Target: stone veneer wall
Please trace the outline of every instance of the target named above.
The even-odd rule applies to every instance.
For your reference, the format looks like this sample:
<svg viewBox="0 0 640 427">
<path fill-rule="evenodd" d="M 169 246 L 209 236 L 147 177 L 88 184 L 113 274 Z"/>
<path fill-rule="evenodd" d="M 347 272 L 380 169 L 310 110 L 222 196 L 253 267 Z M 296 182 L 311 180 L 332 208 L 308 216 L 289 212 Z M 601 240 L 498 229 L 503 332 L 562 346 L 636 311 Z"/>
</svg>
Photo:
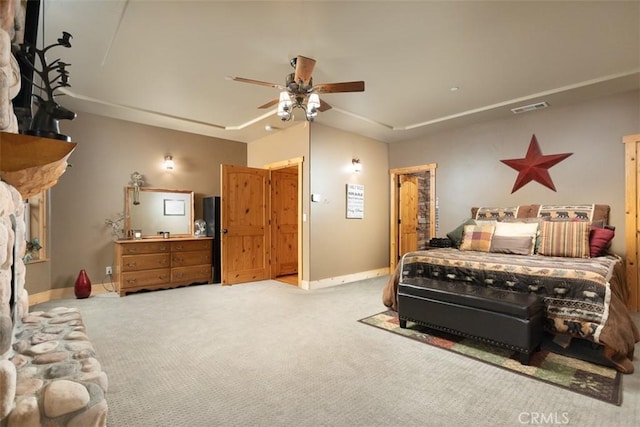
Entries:
<svg viewBox="0 0 640 427">
<path fill-rule="evenodd" d="M 95 356 L 95 351 L 87 336 L 80 312 L 76 309 L 60 307 L 47 312 L 29 312 L 28 293 L 25 288 L 25 266 L 22 258 L 26 248 L 24 213 L 24 204 L 21 196 L 16 189 L 0 180 L 0 425 L 10 427 L 35 427 L 39 426 L 58 427 L 97 427 L 106 425 L 108 407 L 105 396 L 108 386 L 108 379 Z M 12 286 L 15 290 L 15 316 L 11 311 Z M 17 256 L 14 257 L 14 245 Z"/>
<path fill-rule="evenodd" d="M 431 192 L 430 183 L 430 174 L 428 171 L 418 175 L 418 223 L 417 227 L 418 241 L 417 250 L 422 250 L 426 248 L 430 238 L 430 196 Z"/>
<path fill-rule="evenodd" d="M 0 427 L 56 427 L 67 426 L 76 427 L 105 426 L 107 422 L 107 378 L 95 356 L 95 352 L 87 337 L 80 313 L 75 309 L 60 308 L 46 312 L 29 313 L 29 295 L 24 287 L 26 270 L 22 260 L 26 247 L 23 197 L 14 187 L 0 180 Z M 0 131 L 18 133 L 17 121 L 13 109 L 12 100 L 20 90 L 20 71 L 17 62 L 11 52 L 11 36 L 7 30 L 13 31 L 14 14 L 20 7 L 19 0 L 0 0 Z"/>
<path fill-rule="evenodd" d="M 23 260 L 26 248 L 23 196 L 13 187 L 0 180 L 0 426 L 5 427 L 94 427 L 105 426 L 108 408 L 105 397 L 108 385 L 107 378 L 95 356 L 95 352 L 87 337 L 81 315 L 77 309 L 58 308 L 50 311 L 29 313 L 28 294 L 24 287 L 26 270 Z M 12 103 L 20 88 L 20 72 L 16 59 L 11 53 L 11 41 L 17 29 L 14 24 L 15 14 L 22 12 L 20 0 L 0 0 L 0 132 L 18 133 L 18 126 Z"/>
<path fill-rule="evenodd" d="M 0 356 L 0 405 L 0 419 L 4 419 L 11 410 L 15 399 L 17 370 L 14 364 L 10 361 L 14 336 L 14 326 L 19 327 L 19 319 L 28 312 L 28 294 L 24 288 L 25 280 L 25 266 L 21 258 L 14 259 L 14 244 L 18 254 L 23 254 L 26 247 L 24 213 L 24 205 L 21 195 L 12 187 L 5 183 L 0 181 Z M 15 317 L 17 325 L 14 325 L 14 320 L 11 311 L 12 286 L 15 286 L 17 304 L 15 308 L 17 312 Z M 11 267 L 15 268 L 16 283 L 12 285 L 13 272 Z M 11 223 L 15 222 L 15 232 Z"/>
</svg>

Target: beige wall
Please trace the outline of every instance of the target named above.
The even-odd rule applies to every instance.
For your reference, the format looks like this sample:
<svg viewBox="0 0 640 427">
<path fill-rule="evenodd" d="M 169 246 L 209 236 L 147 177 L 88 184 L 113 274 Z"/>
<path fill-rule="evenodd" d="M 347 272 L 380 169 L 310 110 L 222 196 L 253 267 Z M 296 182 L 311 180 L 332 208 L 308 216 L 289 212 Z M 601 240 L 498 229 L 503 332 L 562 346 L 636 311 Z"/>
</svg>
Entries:
<svg viewBox="0 0 640 427">
<path fill-rule="evenodd" d="M 611 205 L 611 224 L 617 226 L 612 248 L 618 253 L 624 254 L 624 151 L 622 136 L 640 132 L 640 92 L 635 91 L 561 108 L 553 107 L 516 116 L 509 119 L 483 123 L 409 142 L 390 144 L 389 149 L 389 161 L 391 169 L 429 163 L 437 163 L 436 193 L 439 200 L 440 218 L 438 236 L 443 236 L 470 215 L 469 208 L 473 206 L 507 206 L 536 203 L 558 204 L 563 203 L 601 203 Z M 503 159 L 521 158 L 525 156 L 532 134 L 536 136 L 543 154 L 574 153 L 570 157 L 550 168 L 549 172 L 557 191 L 553 191 L 533 181 L 511 195 L 517 172 L 499 161 Z"/>
<path fill-rule="evenodd" d="M 387 267 L 389 240 L 389 169 L 437 162 L 436 190 L 440 208 L 439 236 L 443 236 L 469 215 L 469 208 L 474 205 L 508 205 L 538 203 L 600 203 L 612 205 L 611 223 L 617 227 L 613 247 L 616 252 L 624 254 L 624 149 L 621 136 L 640 132 L 640 92 L 635 91 L 561 108 L 550 108 L 502 120 L 483 123 L 408 142 L 387 144 L 315 123 L 305 123 L 247 144 L 173 131 L 80 113 L 75 121 L 61 123 L 63 133 L 69 134 L 79 145 L 69 160 L 72 165 L 51 191 L 50 247 L 48 251 L 51 261 L 28 266 L 26 287 L 30 294 L 72 286 L 80 269 L 86 269 L 95 285 L 104 281 L 104 267 L 113 263 L 111 234 L 104 222 L 124 209 L 123 190 L 133 171 L 142 172 L 149 186 L 177 189 L 192 189 L 196 195 L 196 218 L 201 217 L 201 196 L 219 194 L 220 164 L 237 164 L 257 167 L 295 157 L 304 157 L 303 209 L 309 219 L 303 226 L 303 281 L 316 282 Z M 557 193 L 533 181 L 511 195 L 517 173 L 499 160 L 524 157 L 532 134 L 536 134 L 543 154 L 574 153 L 549 170 Z M 365 216 L 363 220 L 346 219 L 346 183 L 365 184 Z M 172 173 L 161 170 L 160 163 L 166 153 L 172 153 L 177 169 Z M 364 167 L 359 175 L 350 171 L 352 157 L 359 157 Z M 310 203 L 311 192 L 323 197 L 319 203 Z"/>
<path fill-rule="evenodd" d="M 113 263 L 113 246 L 110 230 L 105 224 L 105 220 L 124 210 L 124 187 L 130 182 L 130 174 L 135 171 L 142 173 L 148 186 L 172 189 L 187 189 L 195 192 L 195 218 L 202 218 L 202 196 L 220 194 L 220 164 L 246 165 L 247 146 L 243 143 L 179 132 L 82 113 L 74 121 L 61 121 L 62 131 L 79 144 L 70 157 L 71 166 L 51 190 L 50 205 L 51 212 L 49 250 L 50 262 L 31 265 L 27 274 L 27 290 L 32 294 L 58 288 L 72 287 L 80 269 L 86 269 L 94 285 L 105 281 L 104 269 Z M 177 164 L 172 172 L 162 170 L 161 165 L 164 155 L 170 153 Z"/>
<path fill-rule="evenodd" d="M 308 219 L 303 225 L 303 287 L 325 286 L 350 280 L 346 276 L 363 274 L 388 267 L 388 249 L 389 207 L 387 144 L 316 123 L 304 123 L 250 143 L 248 150 L 248 166 L 261 167 L 267 164 L 302 156 L 305 158 L 303 173 L 303 213 Z M 346 183 L 365 184 L 365 219 L 346 219 Z M 355 157 L 360 158 L 364 168 L 362 172 L 354 174 L 351 169 L 351 160 Z M 321 202 L 310 202 L 311 193 L 321 194 Z M 337 277 L 342 279 L 332 282 Z"/>
<path fill-rule="evenodd" d="M 309 216 L 310 226 L 310 278 L 312 282 L 335 277 L 388 268 L 389 228 L 389 182 L 388 145 L 372 139 L 313 123 L 311 129 L 310 172 L 310 192 L 321 195 L 321 201 L 311 203 Z M 363 219 L 346 219 L 346 187 L 347 183 L 364 184 L 364 198 L 365 210 Z M 364 170 L 358 173 L 352 172 L 352 161 L 354 157 L 360 158 Z"/>
<path fill-rule="evenodd" d="M 261 168 L 267 165 L 291 159 L 303 157 L 302 195 L 302 207 L 304 215 L 309 212 L 309 143 L 310 137 L 309 132 L 310 128 L 309 123 L 304 122 L 249 143 L 247 150 L 247 166 Z M 309 281 L 309 221 L 302 223 L 302 271 L 301 280 Z"/>
</svg>

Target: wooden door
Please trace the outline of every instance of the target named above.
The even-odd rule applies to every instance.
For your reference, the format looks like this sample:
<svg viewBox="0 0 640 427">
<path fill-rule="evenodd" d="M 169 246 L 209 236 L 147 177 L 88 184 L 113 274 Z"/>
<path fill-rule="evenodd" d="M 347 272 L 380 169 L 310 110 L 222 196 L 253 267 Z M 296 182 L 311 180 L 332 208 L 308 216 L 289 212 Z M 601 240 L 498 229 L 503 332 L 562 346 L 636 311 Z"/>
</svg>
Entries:
<svg viewBox="0 0 640 427">
<path fill-rule="evenodd" d="M 298 266 L 298 167 L 271 170 L 271 198 L 272 214 L 271 218 L 272 238 L 272 277 L 297 274 Z"/>
<path fill-rule="evenodd" d="M 268 279 L 270 275 L 269 254 L 269 171 L 265 170 L 240 166 L 222 165 L 221 220 L 222 236 L 222 284 L 227 285 Z"/>
<path fill-rule="evenodd" d="M 399 216 L 400 220 L 399 227 L 399 258 L 407 252 L 416 251 L 418 248 L 418 201 L 419 197 L 418 190 L 418 177 L 409 175 L 401 175 L 400 180 L 399 205 Z"/>
<path fill-rule="evenodd" d="M 419 248 L 435 235 L 437 228 L 436 202 L 435 189 L 437 164 L 433 163 L 424 165 L 399 168 L 390 170 L 390 242 L 389 260 L 390 272 L 394 272 L 402 254 L 414 245 L 409 243 L 413 237 L 408 235 L 403 236 L 403 225 L 411 224 L 406 228 L 408 233 L 412 226 L 415 231 L 415 248 Z M 400 194 L 403 192 L 403 179 L 413 177 L 412 184 L 408 184 L 404 189 L 408 194 L 412 194 L 415 202 L 415 208 L 411 207 L 402 200 L 408 197 Z M 424 223 L 420 221 L 421 209 L 419 209 L 421 202 L 426 204 L 422 219 Z M 408 189 L 414 185 L 419 193 L 413 193 Z M 415 214 L 410 214 L 411 209 L 415 209 Z M 404 215 L 410 217 L 403 219 Z M 422 194 L 423 200 L 419 199 Z"/>
</svg>

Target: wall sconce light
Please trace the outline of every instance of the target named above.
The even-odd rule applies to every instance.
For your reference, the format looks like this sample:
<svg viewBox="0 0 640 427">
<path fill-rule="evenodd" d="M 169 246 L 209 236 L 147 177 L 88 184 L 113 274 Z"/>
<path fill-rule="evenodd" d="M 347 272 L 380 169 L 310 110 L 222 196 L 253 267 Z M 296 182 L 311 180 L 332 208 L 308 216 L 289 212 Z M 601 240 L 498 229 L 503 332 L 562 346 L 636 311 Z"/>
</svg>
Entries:
<svg viewBox="0 0 640 427">
<path fill-rule="evenodd" d="M 361 172 L 362 168 L 362 164 L 361 164 L 359 159 L 358 158 L 354 158 L 352 159 L 353 171 L 357 173 L 360 172 Z"/>
<path fill-rule="evenodd" d="M 164 157 L 163 168 L 166 170 L 173 170 L 175 165 L 171 155 L 167 155 Z"/>
</svg>

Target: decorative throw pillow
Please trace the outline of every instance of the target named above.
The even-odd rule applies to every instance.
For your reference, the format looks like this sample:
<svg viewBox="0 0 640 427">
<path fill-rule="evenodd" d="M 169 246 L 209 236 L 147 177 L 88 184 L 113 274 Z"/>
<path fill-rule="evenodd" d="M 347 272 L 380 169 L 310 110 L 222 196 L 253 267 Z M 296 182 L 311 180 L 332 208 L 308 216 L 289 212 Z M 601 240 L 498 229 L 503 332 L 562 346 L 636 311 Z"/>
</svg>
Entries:
<svg viewBox="0 0 640 427">
<path fill-rule="evenodd" d="M 526 237 L 498 236 L 494 234 L 491 244 L 490 252 L 495 253 L 499 253 L 519 255 L 533 255 L 533 249 L 532 238 Z"/>
<path fill-rule="evenodd" d="M 591 226 L 589 241 L 590 249 L 590 256 L 593 257 L 604 255 L 606 250 L 610 245 L 611 241 L 615 235 L 615 230 L 607 228 L 600 228 L 595 226 Z"/>
<path fill-rule="evenodd" d="M 468 219 L 453 230 L 451 232 L 447 233 L 447 237 L 452 241 L 452 247 L 459 248 L 461 243 L 465 224 L 466 225 L 474 225 L 477 223 L 472 219 Z"/>
<path fill-rule="evenodd" d="M 476 225 L 493 225 L 495 226 L 499 221 L 494 219 L 476 219 L 474 220 Z"/>
<path fill-rule="evenodd" d="M 538 251 L 539 255 L 564 257 L 587 258 L 590 256 L 589 235 L 591 228 L 591 224 L 587 222 L 561 221 L 563 222 L 547 221 L 541 222 L 541 231 L 540 246 Z"/>
<path fill-rule="evenodd" d="M 492 219 L 500 221 L 506 218 L 513 218 L 517 217 L 518 213 L 519 206 L 515 206 L 513 207 L 479 207 L 476 212 L 474 219 L 479 220 L 488 219 Z"/>
<path fill-rule="evenodd" d="M 515 218 L 502 220 L 505 222 L 515 222 L 536 223 L 538 226 L 537 230 L 534 243 L 533 254 L 537 254 L 540 243 L 540 222 L 544 220 L 544 218 L 536 217 L 528 217 L 524 218 Z"/>
<path fill-rule="evenodd" d="M 592 221 L 595 208 L 595 204 L 585 204 L 583 205 L 540 205 L 537 216 L 556 219 L 563 219 L 567 220 L 572 219 L 579 219 L 587 221 Z"/>
<path fill-rule="evenodd" d="M 556 218 L 542 217 L 540 218 L 536 218 L 536 219 L 544 221 L 561 222 L 565 221 L 578 222 L 590 222 L 591 225 L 599 228 L 603 228 L 605 225 L 604 220 L 591 221 L 583 219 L 577 218 L 566 219 L 564 218 Z"/>
<path fill-rule="evenodd" d="M 538 230 L 538 222 L 502 222 L 496 224 L 491 246 L 491 252 L 524 255 L 532 255 L 534 251 L 534 246 Z"/>
<path fill-rule="evenodd" d="M 460 250 L 490 252 L 492 237 L 495 229 L 495 225 L 465 225 L 463 233 L 462 242 L 460 246 Z"/>
</svg>

